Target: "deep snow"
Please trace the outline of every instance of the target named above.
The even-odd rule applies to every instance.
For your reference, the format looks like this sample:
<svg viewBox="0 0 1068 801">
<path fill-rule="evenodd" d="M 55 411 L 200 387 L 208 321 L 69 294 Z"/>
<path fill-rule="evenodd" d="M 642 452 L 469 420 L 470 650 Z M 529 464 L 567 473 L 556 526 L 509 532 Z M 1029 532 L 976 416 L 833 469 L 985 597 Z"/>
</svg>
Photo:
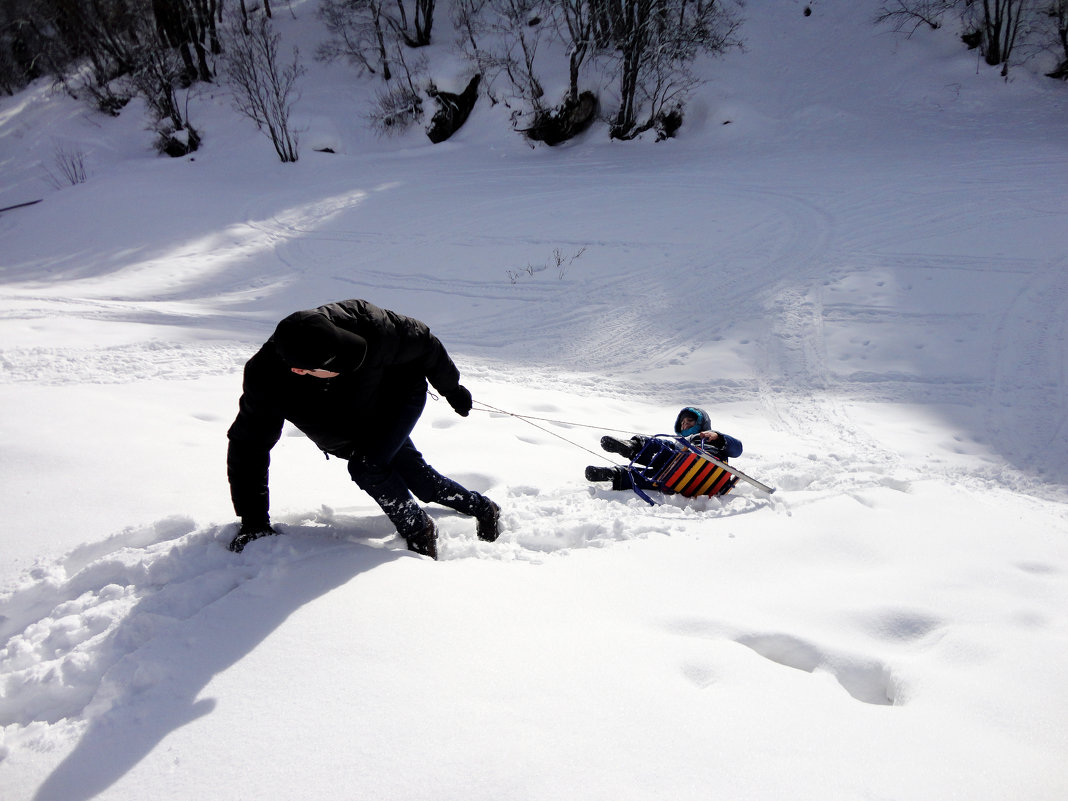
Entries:
<svg viewBox="0 0 1068 801">
<path fill-rule="evenodd" d="M 311 64 L 300 106 L 302 161 L 282 166 L 253 126 L 234 117 L 221 90 L 204 91 L 190 106 L 206 147 L 187 160 L 155 158 L 138 107 L 106 120 L 41 84 L 0 102 L 0 207 L 43 197 L 43 203 L 0 214 L 0 488 L 4 519 L 0 606 L 0 793 L 6 801 L 217 797 L 271 799 L 937 799 L 1058 801 L 1068 796 L 1068 543 L 1065 321 L 1068 317 L 1068 92 L 1022 68 L 1006 83 L 960 48 L 952 29 L 900 38 L 870 25 L 873 2 L 778 2 L 751 0 L 745 9 L 747 50 L 706 66 L 710 76 L 674 142 L 609 143 L 602 127 L 559 149 L 531 148 L 507 128 L 507 113 L 482 102 L 458 137 L 434 147 L 419 133 L 376 141 L 353 106 L 362 86 L 344 66 Z M 502 503 L 505 532 L 495 545 L 475 540 L 472 521 L 437 508 L 442 558 L 436 563 L 407 553 L 375 506 L 294 430 L 272 455 L 273 516 L 285 534 L 229 554 L 233 524 L 222 462 L 244 362 L 286 312 L 343 297 L 363 297 L 427 321 L 451 350 L 478 402 L 535 420 L 481 411 L 464 420 L 433 400 L 413 437 L 435 466 Z M 747 448 L 737 465 L 779 488 L 772 497 L 742 486 L 729 499 L 647 504 L 584 482 L 602 430 L 664 432 L 684 403 L 699 403 Z M 91 169 L 88 183 L 56 190 L 41 178 L 58 145 L 81 147 Z M 316 33 L 310 3 L 296 3 L 277 23 L 307 53 Z"/>
</svg>

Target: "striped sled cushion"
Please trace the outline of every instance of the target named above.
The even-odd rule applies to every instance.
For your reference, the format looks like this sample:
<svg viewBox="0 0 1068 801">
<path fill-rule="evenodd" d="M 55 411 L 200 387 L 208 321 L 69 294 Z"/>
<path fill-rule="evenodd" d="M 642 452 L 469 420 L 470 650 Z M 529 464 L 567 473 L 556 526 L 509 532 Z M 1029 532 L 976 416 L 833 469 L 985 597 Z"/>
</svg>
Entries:
<svg viewBox="0 0 1068 801">
<path fill-rule="evenodd" d="M 687 497 L 710 496 L 722 496 L 730 492 L 738 481 L 737 477 L 715 464 L 683 440 L 662 438 L 651 438 L 637 459 L 650 462 L 653 466 L 643 467 L 633 463 L 629 468 L 634 476 L 643 478 L 660 490 L 679 494 Z M 650 504 L 654 502 L 635 486 L 635 492 Z"/>
</svg>

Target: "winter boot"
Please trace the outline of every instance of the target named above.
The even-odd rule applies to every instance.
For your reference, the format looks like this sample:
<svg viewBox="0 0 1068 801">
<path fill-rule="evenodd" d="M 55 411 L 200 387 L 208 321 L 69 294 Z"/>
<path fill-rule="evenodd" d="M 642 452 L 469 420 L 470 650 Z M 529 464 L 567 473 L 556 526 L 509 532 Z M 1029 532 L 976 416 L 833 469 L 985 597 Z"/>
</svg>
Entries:
<svg viewBox="0 0 1068 801">
<path fill-rule="evenodd" d="M 239 532 L 233 539 L 228 547 L 230 551 L 237 553 L 242 552 L 246 545 L 255 540 L 262 537 L 275 535 L 278 533 L 268 522 L 256 523 L 242 522 Z"/>
<path fill-rule="evenodd" d="M 433 559 L 437 560 L 437 536 L 436 527 L 432 519 L 424 511 L 422 523 L 418 525 L 415 532 L 405 536 L 408 549 L 420 554 L 429 556 Z"/>
<path fill-rule="evenodd" d="M 600 441 L 600 445 L 602 449 L 609 452 L 618 454 L 628 459 L 633 459 L 641 449 L 643 443 L 640 437 L 636 436 L 628 440 L 622 440 L 608 436 L 603 436 Z"/>
<path fill-rule="evenodd" d="M 500 506 L 487 498 L 487 507 L 485 511 L 477 517 L 477 535 L 479 539 L 488 542 L 492 542 L 496 541 L 500 533 L 499 525 L 500 513 Z"/>
<path fill-rule="evenodd" d="M 592 482 L 609 481 L 613 481 L 617 470 L 613 467 L 603 467 L 590 465 L 585 468 L 585 476 L 586 480 Z"/>
</svg>

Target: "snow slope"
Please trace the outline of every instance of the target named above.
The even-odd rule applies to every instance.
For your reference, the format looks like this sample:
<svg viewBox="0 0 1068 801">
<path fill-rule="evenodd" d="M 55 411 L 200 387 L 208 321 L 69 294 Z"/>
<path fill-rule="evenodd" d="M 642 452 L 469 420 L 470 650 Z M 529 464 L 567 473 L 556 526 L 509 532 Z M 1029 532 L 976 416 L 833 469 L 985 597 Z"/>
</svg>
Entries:
<svg viewBox="0 0 1068 801">
<path fill-rule="evenodd" d="M 362 89 L 344 66 L 311 64 L 300 106 L 305 147 L 297 165 L 278 165 L 266 139 L 233 115 L 221 90 L 204 91 L 190 107 L 206 147 L 187 160 L 155 158 L 137 107 L 106 120 L 41 84 L 0 102 L 0 207 L 43 198 L 40 204 L 0 214 L 0 491 L 5 513 L 0 603 L 0 795 L 6 799 L 258 798 L 399 799 L 1062 799 L 1067 795 L 1068 483 L 1066 396 L 1068 97 L 1063 86 L 1018 69 L 1008 83 L 978 64 L 947 29 L 903 39 L 869 25 L 875 2 L 748 2 L 745 51 L 714 62 L 677 141 L 610 143 L 602 127 L 561 148 L 531 148 L 507 128 L 506 112 L 482 102 L 456 138 L 434 147 L 419 133 L 377 141 L 360 124 L 354 103 Z M 362 297 L 427 321 L 450 349 L 481 409 L 464 420 L 432 400 L 413 438 L 436 467 L 502 503 L 505 532 L 497 544 L 477 542 L 471 520 L 432 507 L 442 537 L 439 563 L 407 553 L 376 506 L 291 429 L 272 456 L 273 517 L 285 534 L 232 555 L 224 547 L 234 532 L 222 459 L 245 360 L 287 312 L 343 297 Z M 583 466 L 612 460 L 596 448 L 603 430 L 664 432 L 684 403 L 699 403 L 747 448 L 737 465 L 779 488 L 772 496 L 741 486 L 729 499 L 646 503 L 584 482 Z M 84 150 L 91 180 L 58 191 L 41 178 L 59 144 Z M 276 15 L 280 29 L 306 53 L 317 34 L 311 2 Z"/>
</svg>

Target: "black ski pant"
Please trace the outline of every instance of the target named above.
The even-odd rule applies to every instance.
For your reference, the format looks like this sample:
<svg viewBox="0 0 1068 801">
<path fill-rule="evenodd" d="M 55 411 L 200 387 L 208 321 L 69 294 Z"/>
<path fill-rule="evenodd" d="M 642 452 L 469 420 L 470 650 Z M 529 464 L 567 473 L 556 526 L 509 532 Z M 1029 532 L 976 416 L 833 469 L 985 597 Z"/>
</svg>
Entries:
<svg viewBox="0 0 1068 801">
<path fill-rule="evenodd" d="M 655 471 L 660 470 L 672 459 L 677 451 L 665 445 L 662 440 L 637 435 L 631 439 L 636 441 L 635 447 L 637 454 L 633 460 L 634 464 L 648 467 Z M 646 479 L 641 474 L 634 474 L 626 470 L 617 470 L 613 477 L 612 490 L 630 490 L 636 487 L 640 489 L 663 491 L 660 486 Z"/>
<path fill-rule="evenodd" d="M 394 404 L 372 415 L 366 424 L 367 436 L 348 462 L 348 471 L 354 482 L 376 501 L 404 538 L 417 534 L 426 526 L 426 515 L 412 496 L 425 503 L 434 502 L 475 517 L 489 509 L 489 501 L 481 494 L 469 490 L 432 468 L 415 447 L 410 436 L 425 406 L 427 395 L 423 392 L 399 404 Z"/>
</svg>

